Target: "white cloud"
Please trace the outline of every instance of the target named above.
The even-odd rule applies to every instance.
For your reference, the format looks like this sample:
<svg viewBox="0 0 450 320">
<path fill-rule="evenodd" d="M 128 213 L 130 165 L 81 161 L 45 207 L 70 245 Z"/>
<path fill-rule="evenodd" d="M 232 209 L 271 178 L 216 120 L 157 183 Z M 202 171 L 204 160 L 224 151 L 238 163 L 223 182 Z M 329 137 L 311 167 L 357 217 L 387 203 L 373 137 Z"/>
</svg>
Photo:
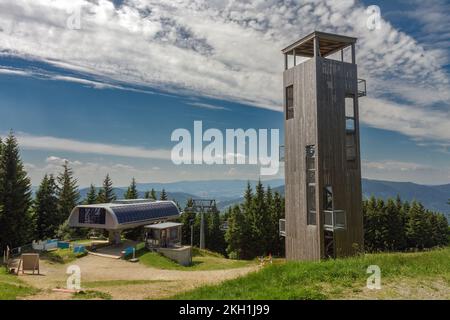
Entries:
<svg viewBox="0 0 450 320">
<path fill-rule="evenodd" d="M 197 102 L 188 102 L 187 104 L 192 106 L 206 109 L 215 110 L 226 110 L 228 111 L 231 110 L 225 107 L 209 104 Z"/>
<path fill-rule="evenodd" d="M 102 89 L 118 82 L 159 88 L 180 93 L 195 93 L 249 103 L 280 111 L 281 94 L 281 73 L 283 60 L 280 52 L 281 48 L 314 29 L 351 35 L 358 37 L 357 57 L 360 75 L 368 79 L 369 98 L 362 113 L 362 121 L 374 127 L 398 131 L 414 138 L 433 139 L 443 143 L 448 142 L 448 130 L 442 130 L 448 123 L 450 103 L 449 76 L 443 67 L 449 62 L 448 51 L 421 43 L 396 29 L 383 19 L 380 31 L 367 30 L 365 8 L 360 2 L 352 0 L 257 1 L 155 0 L 127 0 L 119 7 L 106 0 L 93 1 L 81 0 L 66 2 L 47 0 L 1 0 L 0 5 L 0 54 L 35 59 L 102 79 L 100 82 L 67 77 L 61 79 L 67 81 L 76 81 Z M 435 21 L 447 20 L 441 9 L 444 3 L 440 1 L 427 10 L 428 2 L 419 7 L 418 16 L 427 28 L 432 28 Z M 67 29 L 67 20 L 77 6 L 81 6 L 81 30 Z M 405 116 L 399 114 L 388 120 L 386 114 L 401 112 L 410 113 Z M 443 119 L 438 130 L 434 128 L 437 118 Z M 404 103 L 394 103 L 399 97 Z"/>
<path fill-rule="evenodd" d="M 24 134 L 18 134 L 16 137 L 21 148 L 24 149 L 33 149 L 70 152 L 88 154 L 94 154 L 125 157 L 136 158 L 170 160 L 170 150 L 160 149 L 150 149 L 134 146 L 128 146 L 112 144 L 107 144 L 74 140 L 48 136 L 36 136 Z M 50 157 L 46 160 L 50 163 L 57 161 L 64 161 L 64 159 L 58 159 Z"/>
<path fill-rule="evenodd" d="M 409 182 L 413 181 L 418 183 L 434 185 L 441 184 L 447 184 L 450 177 L 450 167 L 446 167 L 439 168 L 434 166 L 413 162 L 390 160 L 374 161 L 362 160 L 362 173 L 365 178 L 368 178 L 381 180 L 402 181 Z"/>
</svg>

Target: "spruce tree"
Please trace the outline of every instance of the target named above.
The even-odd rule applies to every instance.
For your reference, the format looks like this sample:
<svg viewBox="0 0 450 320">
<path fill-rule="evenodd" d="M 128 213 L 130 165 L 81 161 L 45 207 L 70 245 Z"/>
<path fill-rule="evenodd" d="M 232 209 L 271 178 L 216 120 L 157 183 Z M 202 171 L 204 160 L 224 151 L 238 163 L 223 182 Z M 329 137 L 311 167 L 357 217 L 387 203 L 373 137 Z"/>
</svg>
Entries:
<svg viewBox="0 0 450 320">
<path fill-rule="evenodd" d="M 230 258 L 239 259 L 244 259 L 253 258 L 249 242 L 247 241 L 249 237 L 250 233 L 250 228 L 245 216 L 242 211 L 240 206 L 237 205 L 230 209 L 228 222 L 228 228 L 225 234 L 225 238 L 228 244 L 227 248 L 227 252 Z"/>
<path fill-rule="evenodd" d="M 79 204 L 80 196 L 77 184 L 77 180 L 74 178 L 73 171 L 69 166 L 68 160 L 62 165 L 63 171 L 58 175 L 57 180 L 58 186 L 57 190 L 58 202 L 59 218 L 57 222 L 61 225 L 66 221 L 74 207 L 75 207 Z"/>
<path fill-rule="evenodd" d="M 426 247 L 428 232 L 428 228 L 427 224 L 425 211 L 422 205 L 414 200 L 409 211 L 409 216 L 408 221 L 406 226 L 406 230 L 407 242 L 409 247 L 414 248 L 422 249 Z"/>
<path fill-rule="evenodd" d="M 145 194 L 145 198 L 148 199 L 155 200 L 155 201 L 157 200 L 157 196 L 156 192 L 152 187 L 151 191 L 146 191 Z"/>
<path fill-rule="evenodd" d="M 220 216 L 220 212 L 215 205 L 207 215 L 207 220 L 206 218 L 207 223 L 206 242 L 206 248 L 212 251 L 220 253 L 225 255 L 226 251 L 225 234 L 221 227 L 222 221 Z"/>
<path fill-rule="evenodd" d="M 388 230 L 386 241 L 386 249 L 391 251 L 396 250 L 403 250 L 406 246 L 405 225 L 401 213 L 401 207 L 393 199 L 389 199 L 387 203 L 385 211 L 386 217 L 386 222 Z"/>
<path fill-rule="evenodd" d="M 276 191 L 273 197 L 273 202 L 271 208 L 271 213 L 272 229 L 271 233 L 273 238 L 271 243 L 270 252 L 271 253 L 276 256 L 284 256 L 284 239 L 279 233 L 279 220 L 285 217 L 284 198 Z"/>
<path fill-rule="evenodd" d="M 165 190 L 166 189 L 162 189 L 160 196 L 160 200 L 168 200 L 168 196 Z"/>
<path fill-rule="evenodd" d="M 246 212 L 250 221 L 250 225 L 252 229 L 251 234 L 251 241 L 253 249 L 253 255 L 258 256 L 267 255 L 268 253 L 269 242 L 270 222 L 270 218 L 268 208 L 266 204 L 265 197 L 265 191 L 261 181 L 258 181 L 255 190 L 255 194 L 253 198 L 253 202 L 250 210 Z"/>
<path fill-rule="evenodd" d="M 157 196 L 156 191 L 152 188 L 150 192 L 150 199 L 157 201 L 155 200 L 157 200 Z"/>
<path fill-rule="evenodd" d="M 91 184 L 88 192 L 86 196 L 86 199 L 84 200 L 84 204 L 93 204 L 97 203 L 97 194 L 96 187 L 92 184 Z"/>
<path fill-rule="evenodd" d="M 182 243 L 186 245 L 190 245 L 191 243 L 191 225 L 195 222 L 196 214 L 196 213 L 189 209 L 193 207 L 193 201 L 190 197 L 188 200 L 181 216 L 182 230 Z"/>
<path fill-rule="evenodd" d="M 103 182 L 102 188 L 99 190 L 97 202 L 100 203 L 110 203 L 116 200 L 116 196 L 114 192 L 113 183 L 109 175 L 110 174 L 107 174 Z"/>
<path fill-rule="evenodd" d="M 57 186 L 53 175 L 48 176 L 47 173 L 43 179 L 36 194 L 36 197 L 34 203 L 34 210 L 36 222 L 36 235 L 37 239 L 42 240 L 56 237 L 59 226 L 60 226 L 59 221 L 60 216 L 59 214 L 58 207 Z"/>
<path fill-rule="evenodd" d="M 26 244 L 31 241 L 33 230 L 33 220 L 30 212 L 31 202 L 31 188 L 30 181 L 25 171 L 20 157 L 18 143 L 12 132 L 11 132 L 2 145 L 2 153 L 0 161 L 0 243 L 3 248 L 7 245 L 14 247 Z"/>
<path fill-rule="evenodd" d="M 139 194 L 136 185 L 136 181 L 134 177 L 133 176 L 132 181 L 126 192 L 124 196 L 125 199 L 137 199 L 139 198 Z"/>
</svg>

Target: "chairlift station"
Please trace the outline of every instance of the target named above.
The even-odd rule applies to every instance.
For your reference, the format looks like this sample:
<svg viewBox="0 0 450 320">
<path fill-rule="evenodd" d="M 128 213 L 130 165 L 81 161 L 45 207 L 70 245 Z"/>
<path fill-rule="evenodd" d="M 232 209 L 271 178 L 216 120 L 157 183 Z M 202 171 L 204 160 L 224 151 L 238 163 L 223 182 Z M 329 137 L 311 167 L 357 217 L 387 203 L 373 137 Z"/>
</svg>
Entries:
<svg viewBox="0 0 450 320">
<path fill-rule="evenodd" d="M 285 220 L 280 221 L 280 231 L 286 242 L 286 259 L 291 260 L 316 260 L 348 256 L 358 253 L 363 247 L 363 225 L 358 103 L 359 98 L 366 95 L 365 80 L 358 80 L 357 67 L 355 60 L 355 38 L 319 32 L 314 32 L 283 49 L 285 68 L 283 76 L 285 130 Z"/>
</svg>

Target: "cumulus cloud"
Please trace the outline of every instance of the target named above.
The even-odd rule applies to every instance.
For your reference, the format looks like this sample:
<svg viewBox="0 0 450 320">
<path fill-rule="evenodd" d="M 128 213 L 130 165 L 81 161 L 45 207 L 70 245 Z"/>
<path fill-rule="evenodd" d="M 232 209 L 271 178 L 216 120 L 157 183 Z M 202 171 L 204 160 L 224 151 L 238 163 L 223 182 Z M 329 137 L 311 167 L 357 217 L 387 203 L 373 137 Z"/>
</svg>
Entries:
<svg viewBox="0 0 450 320">
<path fill-rule="evenodd" d="M 85 0 L 67 1 L 37 0 L 1 0 L 0 5 L 0 55 L 9 55 L 42 61 L 64 68 L 101 79 L 98 83 L 83 83 L 104 89 L 108 82 L 159 88 L 169 91 L 199 94 L 237 101 L 281 111 L 281 73 L 283 60 L 279 50 L 312 30 L 341 33 L 358 37 L 357 56 L 360 76 L 367 78 L 370 100 L 362 105 L 361 120 L 369 125 L 379 128 L 398 131 L 414 138 L 434 139 L 443 143 L 448 141 L 448 130 L 434 130 L 435 119 L 442 118 L 441 127 L 448 126 L 450 102 L 449 77 L 444 67 L 448 62 L 448 51 L 429 46 L 396 29 L 387 20 L 381 20 L 381 30 L 370 31 L 366 26 L 367 16 L 363 4 L 354 0 L 253 1 L 161 0 L 125 0 L 118 6 L 107 0 L 89 1 Z M 432 28 L 434 19 L 442 20 L 442 15 L 438 13 L 444 2 L 439 2 L 430 9 L 420 6 L 417 14 L 425 27 Z M 387 114 L 406 111 L 409 115 L 388 118 Z M 79 11 L 80 28 L 68 28 L 77 24 Z M 67 77 L 60 80 L 78 81 Z"/>
<path fill-rule="evenodd" d="M 137 158 L 170 160 L 170 150 L 160 149 L 150 149 L 134 146 L 129 146 L 91 142 L 47 136 L 36 136 L 25 134 L 18 134 L 16 137 L 21 148 L 26 149 L 33 149 L 71 152 L 89 154 L 96 154 L 114 156 Z M 49 157 L 46 161 L 52 163 L 66 160 Z"/>
</svg>

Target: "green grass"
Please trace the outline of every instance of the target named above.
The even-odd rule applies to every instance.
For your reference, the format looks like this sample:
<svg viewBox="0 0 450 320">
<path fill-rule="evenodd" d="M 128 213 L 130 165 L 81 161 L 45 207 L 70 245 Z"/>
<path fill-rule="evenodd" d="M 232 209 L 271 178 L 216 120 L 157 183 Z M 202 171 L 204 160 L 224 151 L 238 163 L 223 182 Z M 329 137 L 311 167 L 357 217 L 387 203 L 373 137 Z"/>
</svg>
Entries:
<svg viewBox="0 0 450 320">
<path fill-rule="evenodd" d="M 58 247 L 58 249 L 41 253 L 41 258 L 47 260 L 52 263 L 64 264 L 72 262 L 77 259 L 87 255 L 87 253 L 73 253 L 73 249 L 72 248 L 66 249 L 59 249 Z"/>
<path fill-rule="evenodd" d="M 29 286 L 20 280 L 17 276 L 13 275 L 7 274 L 6 270 L 2 267 L 0 267 L 0 300 L 15 300 L 20 297 L 22 297 L 33 294 L 37 292 L 37 290 Z"/>
<path fill-rule="evenodd" d="M 193 249 L 193 262 L 191 266 L 183 266 L 155 252 L 146 252 L 139 256 L 139 262 L 147 266 L 159 269 L 191 271 L 210 270 L 219 270 L 237 268 L 246 267 L 254 264 L 257 262 L 253 261 L 237 260 L 227 259 L 218 253 L 214 253 L 206 250 Z"/>
<path fill-rule="evenodd" d="M 87 290 L 85 291 L 81 291 L 72 295 L 72 298 L 82 300 L 89 300 L 93 299 L 106 300 L 111 300 L 113 297 L 109 294 L 104 292 L 92 290 Z"/>
<path fill-rule="evenodd" d="M 141 285 L 153 283 L 162 283 L 171 282 L 171 280 L 105 280 L 103 281 L 99 281 L 83 282 L 83 288 L 90 288 L 111 287 L 122 286 L 137 285 Z"/>
<path fill-rule="evenodd" d="M 322 262 L 295 262 L 279 263 L 268 266 L 261 270 L 233 280 L 226 281 L 221 284 L 201 287 L 192 291 L 180 294 L 173 298 L 177 299 L 323 299 L 344 298 L 350 293 L 358 294 L 366 285 L 368 275 L 366 271 L 369 265 L 378 265 L 381 269 L 382 285 L 399 279 L 415 281 L 426 279 L 438 279 L 450 286 L 450 247 L 426 252 L 410 253 L 396 253 L 368 254 L 363 256 L 344 259 L 331 260 Z"/>
</svg>

